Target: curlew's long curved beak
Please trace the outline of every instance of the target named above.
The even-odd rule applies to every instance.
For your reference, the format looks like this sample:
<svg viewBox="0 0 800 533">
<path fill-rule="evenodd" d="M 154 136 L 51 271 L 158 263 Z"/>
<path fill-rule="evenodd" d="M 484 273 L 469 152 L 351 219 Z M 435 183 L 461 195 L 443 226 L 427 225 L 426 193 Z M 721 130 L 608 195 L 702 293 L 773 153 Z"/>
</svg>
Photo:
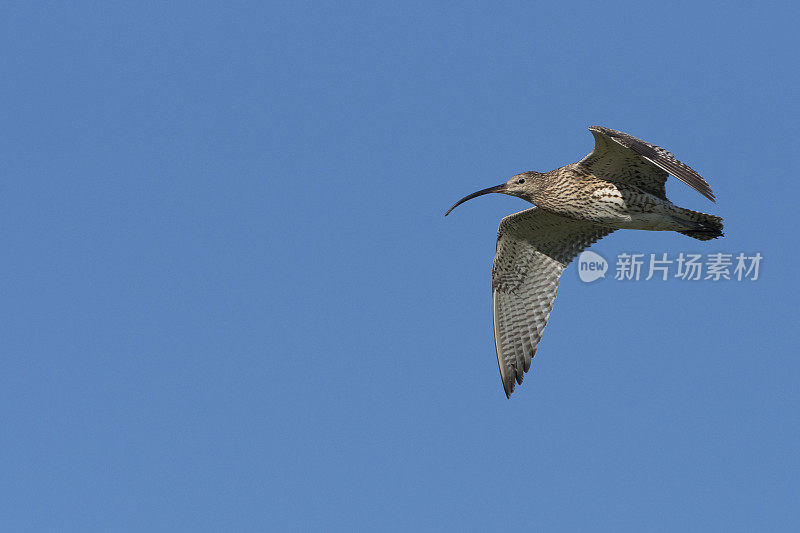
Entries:
<svg viewBox="0 0 800 533">
<path fill-rule="evenodd" d="M 498 193 L 503 192 L 506 187 L 506 183 L 498 185 L 481 190 L 466 196 L 455 203 L 445 214 L 446 216 L 454 209 L 459 205 L 469 200 L 479 196 L 491 193 Z"/>
</svg>

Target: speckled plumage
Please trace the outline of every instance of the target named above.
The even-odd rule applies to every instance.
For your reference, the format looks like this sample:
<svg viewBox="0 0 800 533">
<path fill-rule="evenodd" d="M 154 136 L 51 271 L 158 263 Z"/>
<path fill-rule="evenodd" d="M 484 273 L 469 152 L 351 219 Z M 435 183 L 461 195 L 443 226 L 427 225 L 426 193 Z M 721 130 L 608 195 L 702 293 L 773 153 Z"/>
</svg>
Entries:
<svg viewBox="0 0 800 533">
<path fill-rule="evenodd" d="M 508 397 L 528 370 L 553 306 L 561 273 L 579 252 L 616 229 L 639 229 L 657 231 L 676 231 L 699 240 L 709 240 L 722 235 L 722 218 L 677 207 L 666 198 L 665 181 L 670 173 L 714 202 L 714 194 L 702 177 L 666 150 L 619 131 L 595 126 L 589 128 L 595 138 L 595 149 L 580 161 L 546 173 L 526 172 L 515 176 L 504 184 L 479 191 L 460 200 L 446 214 L 465 201 L 486 193 L 497 192 L 520 197 L 537 206 L 504 218 L 498 230 L 497 249 L 492 270 L 494 331 L 497 356 L 504 390 Z"/>
</svg>

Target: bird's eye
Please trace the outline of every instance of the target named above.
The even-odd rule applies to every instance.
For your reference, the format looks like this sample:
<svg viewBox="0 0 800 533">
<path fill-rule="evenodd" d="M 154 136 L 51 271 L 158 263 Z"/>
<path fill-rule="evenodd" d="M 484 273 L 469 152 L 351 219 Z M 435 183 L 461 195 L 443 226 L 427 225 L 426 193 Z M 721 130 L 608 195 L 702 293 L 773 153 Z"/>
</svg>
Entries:
<svg viewBox="0 0 800 533">
<path fill-rule="evenodd" d="M 526 179 L 522 178 L 517 181 L 518 184 L 522 184 L 526 181 L 524 180 Z"/>
</svg>

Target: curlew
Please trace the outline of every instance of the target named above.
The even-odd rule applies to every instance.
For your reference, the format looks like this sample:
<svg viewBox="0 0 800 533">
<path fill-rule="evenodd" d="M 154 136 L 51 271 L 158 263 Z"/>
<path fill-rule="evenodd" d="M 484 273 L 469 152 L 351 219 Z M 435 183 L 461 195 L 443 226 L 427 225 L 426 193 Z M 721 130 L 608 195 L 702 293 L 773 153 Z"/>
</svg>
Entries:
<svg viewBox="0 0 800 533">
<path fill-rule="evenodd" d="M 677 207 L 666 197 L 665 183 L 670 173 L 712 201 L 716 200 L 707 182 L 689 166 L 677 160 L 671 152 L 625 133 L 593 125 L 590 130 L 595 140 L 594 150 L 578 162 L 544 173 L 530 171 L 515 175 L 506 183 L 478 191 L 459 200 L 446 212 L 445 216 L 463 202 L 488 193 L 501 193 L 522 198 L 536 206 L 502 219 L 498 231 L 496 252 L 492 270 L 494 338 L 503 389 L 508 397 L 529 369 L 552 308 L 561 274 L 578 253 L 598 240 L 618 229 L 635 229 L 655 231 L 675 231 L 702 241 L 722 236 L 723 225 L 720 217 Z"/>
</svg>

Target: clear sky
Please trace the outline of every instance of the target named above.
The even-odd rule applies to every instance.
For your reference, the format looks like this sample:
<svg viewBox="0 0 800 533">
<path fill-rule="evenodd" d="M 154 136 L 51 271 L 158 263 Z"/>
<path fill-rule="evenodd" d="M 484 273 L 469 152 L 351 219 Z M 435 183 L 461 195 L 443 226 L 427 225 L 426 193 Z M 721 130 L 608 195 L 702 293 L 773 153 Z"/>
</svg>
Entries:
<svg viewBox="0 0 800 533">
<path fill-rule="evenodd" d="M 795 3 L 402 2 L 6 3 L 0 9 L 2 128 L 0 315 L 1 513 L 7 531 L 523 530 L 536 531 L 790 531 L 800 524 L 800 353 L 798 349 L 797 147 L 798 63 Z M 492 336 L 490 272 L 498 221 L 529 204 L 499 194 L 471 200 L 445 219 L 442 214 L 456 199 L 525 170 L 549 170 L 577 160 L 591 149 L 593 123 L 626 131 L 670 149 L 705 176 L 719 199 L 715 205 L 673 178 L 667 192 L 676 204 L 724 216 L 727 237 L 705 244 L 674 233 L 618 232 L 591 248 L 612 263 L 605 279 L 583 284 L 574 264 L 565 271 L 556 304 L 531 372 L 509 401 L 501 389 Z M 613 280 L 614 259 L 620 253 L 762 253 L 757 281 Z"/>
</svg>

